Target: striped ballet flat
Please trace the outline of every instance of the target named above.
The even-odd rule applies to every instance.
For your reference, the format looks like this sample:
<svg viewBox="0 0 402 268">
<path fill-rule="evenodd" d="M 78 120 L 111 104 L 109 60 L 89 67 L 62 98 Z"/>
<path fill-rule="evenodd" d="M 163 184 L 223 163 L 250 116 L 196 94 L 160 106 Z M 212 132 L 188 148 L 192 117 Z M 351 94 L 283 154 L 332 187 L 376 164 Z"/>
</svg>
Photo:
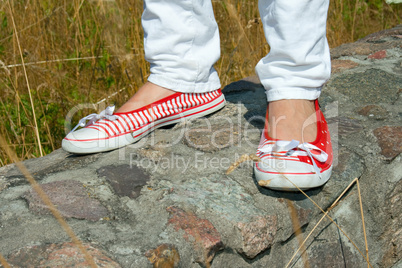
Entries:
<svg viewBox="0 0 402 268">
<path fill-rule="evenodd" d="M 103 152 L 113 150 L 127 145 L 137 141 L 157 128 L 168 125 L 177 123 L 185 119 L 201 117 L 212 113 L 224 107 L 225 105 L 225 99 L 220 89 L 211 92 L 201 93 L 183 93 L 179 92 L 139 109 L 123 113 L 114 113 L 114 106 L 110 106 L 99 114 L 92 114 L 81 119 L 78 124 L 62 141 L 62 147 L 65 151 L 76 154 L 85 154 Z"/>
</svg>

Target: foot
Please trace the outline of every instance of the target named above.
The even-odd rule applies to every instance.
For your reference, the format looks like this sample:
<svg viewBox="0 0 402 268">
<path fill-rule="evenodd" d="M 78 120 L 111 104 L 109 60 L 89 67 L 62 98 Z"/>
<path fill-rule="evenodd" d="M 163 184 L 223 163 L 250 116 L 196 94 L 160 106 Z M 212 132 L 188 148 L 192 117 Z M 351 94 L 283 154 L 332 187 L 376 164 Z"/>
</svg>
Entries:
<svg viewBox="0 0 402 268">
<path fill-rule="evenodd" d="M 62 144 L 63 149 L 68 152 L 78 154 L 84 154 L 110 151 L 127 145 L 136 142 L 149 133 L 160 127 L 180 122 L 186 118 L 193 118 L 202 117 L 214 112 L 224 107 L 225 100 L 221 90 L 215 90 L 210 92 L 200 93 L 186 93 L 174 92 L 148 83 L 141 88 L 131 99 L 118 110 L 118 113 L 113 113 L 114 107 L 110 106 L 106 109 L 98 114 L 92 114 L 81 119 L 78 126 L 83 128 L 71 132 L 63 139 Z"/>
<path fill-rule="evenodd" d="M 154 102 L 169 96 L 175 94 L 176 92 L 166 88 L 157 85 L 150 82 L 147 82 L 122 106 L 115 113 L 120 113 L 129 112 L 141 108 Z"/>
<path fill-rule="evenodd" d="M 268 115 L 268 134 L 271 138 L 290 141 L 293 140 L 297 140 L 303 142 L 312 142 L 316 139 L 317 129 L 314 101 L 295 99 L 290 100 L 281 100 L 270 102 L 267 109 Z"/>
<path fill-rule="evenodd" d="M 263 132 L 257 153 L 261 160 L 255 163 L 255 176 L 260 186 L 275 190 L 290 191 L 306 190 L 312 188 L 318 187 L 326 183 L 330 177 L 332 168 L 333 155 L 330 137 L 327 123 L 319 107 L 317 100 L 313 102 L 300 100 L 287 100 L 270 103 L 268 110 L 266 128 Z M 314 105 L 312 111 L 310 103 Z M 273 140 L 275 138 L 280 140 Z"/>
</svg>

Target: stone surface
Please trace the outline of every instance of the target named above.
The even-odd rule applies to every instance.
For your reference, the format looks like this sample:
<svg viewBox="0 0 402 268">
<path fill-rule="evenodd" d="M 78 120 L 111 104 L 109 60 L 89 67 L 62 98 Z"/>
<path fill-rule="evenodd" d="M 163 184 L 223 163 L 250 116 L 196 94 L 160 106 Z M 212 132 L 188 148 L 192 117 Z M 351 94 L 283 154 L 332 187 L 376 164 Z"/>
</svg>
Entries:
<svg viewBox="0 0 402 268">
<path fill-rule="evenodd" d="M 60 212 L 63 217 L 70 218 L 85 219 L 95 221 L 107 216 L 108 213 L 106 208 L 97 200 L 90 197 L 81 183 L 76 181 L 71 180 L 69 181 L 58 181 L 40 185 L 43 190 Z M 51 214 L 48 208 L 35 191 L 31 189 L 24 194 L 24 198 L 28 201 L 30 210 L 42 214 Z"/>
<path fill-rule="evenodd" d="M 376 105 L 367 105 L 358 110 L 358 114 L 363 115 L 371 119 L 381 120 L 386 119 L 389 114 L 388 111 L 384 108 L 380 106 Z"/>
<path fill-rule="evenodd" d="M 9 186 L 9 182 L 6 180 L 4 176 L 0 176 L 0 192 L 7 188 Z"/>
<path fill-rule="evenodd" d="M 401 44 L 398 36 L 402 34 L 402 26 L 398 25 L 397 27 L 372 34 L 353 43 L 344 44 L 338 47 L 331 49 L 331 58 L 336 59 L 342 57 L 342 56 L 369 55 L 376 52 L 394 48 L 401 48 Z"/>
<path fill-rule="evenodd" d="M 144 254 L 153 265 L 154 268 L 174 268 L 178 267 L 180 260 L 180 256 L 178 251 L 174 245 L 167 244 L 163 244 L 152 250 L 149 250 Z"/>
<path fill-rule="evenodd" d="M 362 44 L 354 43 L 349 43 L 345 44 L 342 44 L 342 45 L 331 50 L 331 56 L 334 60 L 343 56 L 364 55 L 368 55 L 373 52 L 373 50 L 371 44 L 366 43 Z"/>
<path fill-rule="evenodd" d="M 325 241 L 312 246 L 309 250 L 309 257 L 308 259 L 309 267 L 322 267 L 324 263 L 325 267 L 335 268 L 354 267 L 364 267 L 364 263 L 354 256 L 350 249 L 344 245 L 334 241 Z"/>
<path fill-rule="evenodd" d="M 183 140 L 185 144 L 191 147 L 201 151 L 207 152 L 211 152 L 223 149 L 229 147 L 235 146 L 239 143 L 241 136 L 242 130 L 237 126 L 232 126 L 228 124 L 227 126 L 223 126 L 220 124 L 216 124 L 211 126 L 211 125 L 200 128 L 192 128 L 186 131 Z"/>
<path fill-rule="evenodd" d="M 269 216 L 261 216 L 256 218 L 249 222 L 244 223 L 240 221 L 237 226 L 241 232 L 243 243 L 242 247 L 238 251 L 243 254 L 248 258 L 253 259 L 259 254 L 272 246 L 276 234 L 277 228 L 277 217 L 268 215 Z"/>
<path fill-rule="evenodd" d="M 379 145 L 381 148 L 381 154 L 390 159 L 394 158 L 395 157 L 402 152 L 402 127 L 400 126 L 383 126 L 385 127 L 381 127 L 374 130 L 374 135 L 377 137 Z"/>
<path fill-rule="evenodd" d="M 338 73 L 338 72 L 353 68 L 359 65 L 359 64 L 350 60 L 344 60 L 334 59 L 336 60 L 332 60 L 331 63 L 332 73 Z"/>
<path fill-rule="evenodd" d="M 168 223 L 172 225 L 176 231 L 180 230 L 184 230 L 184 238 L 190 241 L 192 240 L 196 251 L 199 251 L 198 262 L 203 263 L 210 263 L 214 257 L 216 253 L 224 248 L 223 242 L 221 241 L 221 237 L 219 233 L 212 224 L 209 220 L 199 218 L 192 213 L 188 212 L 176 207 L 170 207 L 166 209 L 170 213 L 170 217 Z"/>
<path fill-rule="evenodd" d="M 231 222 L 245 222 L 253 217 L 253 216 L 261 214 L 260 210 L 255 207 L 253 197 L 242 187 L 239 184 L 232 180 L 223 176 L 212 176 L 207 178 L 189 179 L 179 184 L 171 185 L 172 184 L 165 185 L 165 182 L 160 182 L 160 186 L 166 187 L 169 185 L 172 190 L 169 194 L 164 196 L 164 200 L 168 201 L 172 201 L 177 204 L 182 204 L 191 205 L 202 211 L 208 210 Z"/>
<path fill-rule="evenodd" d="M 390 36 L 393 37 L 397 36 L 402 35 L 402 24 L 401 24 L 391 29 L 387 29 L 382 31 L 376 32 L 365 37 L 359 40 L 359 42 L 370 42 L 374 43 L 380 41 L 380 42 L 385 39 L 386 40 L 389 42 L 390 41 L 384 38 L 386 38 Z M 401 47 L 401 45 L 399 42 L 399 47 Z"/>
<path fill-rule="evenodd" d="M 335 117 L 327 119 L 328 124 L 332 124 L 336 123 L 338 127 L 337 131 L 339 135 L 344 136 L 358 132 L 362 130 L 363 130 L 363 126 L 359 120 L 340 116 L 339 117 Z"/>
<path fill-rule="evenodd" d="M 8 262 L 15 267 L 90 267 L 89 263 L 76 245 L 72 243 L 63 243 L 59 244 L 54 244 L 34 246 L 23 248 L 11 254 L 8 258 Z M 95 263 L 98 267 L 105 267 L 116 268 L 121 266 L 106 255 L 100 250 L 90 245 L 84 244 L 84 247 L 92 258 Z"/>
<path fill-rule="evenodd" d="M 338 91 L 349 97 L 353 102 L 357 102 L 361 104 L 390 103 L 395 102 L 398 96 L 397 94 L 402 85 L 402 80 L 400 76 L 388 73 L 382 70 L 371 68 L 362 73 L 346 74 L 342 76 L 336 77 L 328 83 L 331 87 L 335 87 Z M 383 93 L 387 91 L 387 95 Z"/>
<path fill-rule="evenodd" d="M 111 186 L 115 192 L 119 196 L 127 196 L 131 198 L 137 198 L 140 194 L 142 187 L 147 184 L 150 178 L 143 170 L 138 167 L 134 165 L 117 165 L 119 166 L 112 165 L 108 165 L 110 166 L 103 167 L 97 170 L 100 177 L 105 177 L 107 181 Z"/>
<path fill-rule="evenodd" d="M 147 145 L 140 149 L 139 152 L 140 155 L 149 159 L 153 161 L 157 161 L 166 156 L 167 154 L 167 149 L 169 146 L 169 145 L 163 142 L 159 142 L 153 146 L 149 145 Z"/>
<path fill-rule="evenodd" d="M 340 147 L 338 153 L 338 160 L 337 164 L 334 168 L 334 172 L 336 172 L 343 175 L 346 174 L 345 178 L 354 178 L 358 177 L 362 174 L 364 167 L 362 164 L 363 161 L 361 157 L 355 153 L 351 151 L 345 147 Z M 352 170 L 353 174 L 350 173 Z"/>
<path fill-rule="evenodd" d="M 383 257 L 382 262 L 383 267 L 391 267 L 402 258 L 402 230 L 400 224 L 402 221 L 402 208 L 401 204 L 402 198 L 402 181 L 400 180 L 394 189 L 387 195 L 386 202 L 386 209 L 388 212 L 389 218 L 386 223 L 385 230 L 381 238 L 384 240 L 386 245 L 384 249 L 385 253 Z"/>
<path fill-rule="evenodd" d="M 301 228 L 305 226 L 305 225 L 309 223 L 311 217 L 312 211 L 311 209 L 305 209 L 298 207 L 296 210 L 298 221 L 300 225 Z"/>
<path fill-rule="evenodd" d="M 384 59 L 387 55 L 387 54 L 386 50 L 381 50 L 369 55 L 368 58 L 371 59 Z"/>
<path fill-rule="evenodd" d="M 42 158 L 35 158 L 24 161 L 24 165 L 27 167 L 31 174 L 38 178 L 44 176 L 42 175 L 48 174 L 50 170 L 54 168 L 54 166 L 58 166 L 66 158 L 68 154 L 61 150 L 57 150 L 47 155 Z M 29 183 L 24 179 L 22 174 L 16 166 L 15 164 L 11 164 L 6 166 L 0 170 L 0 176 L 5 176 L 8 178 L 17 178 L 19 177 L 23 179 L 21 183 Z"/>
</svg>

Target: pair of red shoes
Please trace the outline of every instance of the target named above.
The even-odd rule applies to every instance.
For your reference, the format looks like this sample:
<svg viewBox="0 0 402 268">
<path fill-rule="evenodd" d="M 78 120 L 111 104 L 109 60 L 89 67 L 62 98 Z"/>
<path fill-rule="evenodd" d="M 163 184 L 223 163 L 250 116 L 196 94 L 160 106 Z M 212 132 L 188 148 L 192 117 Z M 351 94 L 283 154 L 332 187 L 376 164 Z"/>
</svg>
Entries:
<svg viewBox="0 0 402 268">
<path fill-rule="evenodd" d="M 220 89 L 205 93 L 177 93 L 139 109 L 124 113 L 113 113 L 115 107 L 110 107 L 98 114 L 92 114 L 81 119 L 78 125 L 63 139 L 62 144 L 63 149 L 71 153 L 80 154 L 103 152 L 113 150 L 135 142 L 155 129 L 166 125 L 178 123 L 185 118 L 193 118 L 205 116 L 224 107 L 225 99 Z M 256 163 L 254 168 L 257 181 L 261 186 L 277 190 L 293 191 L 309 189 L 323 185 L 329 179 L 332 168 L 332 150 L 328 126 L 316 100 L 317 138 L 313 143 L 301 143 L 297 141 L 283 141 L 270 138 L 265 128 L 256 154 L 261 158 L 261 162 Z M 80 126 L 84 128 L 76 130 Z"/>
</svg>

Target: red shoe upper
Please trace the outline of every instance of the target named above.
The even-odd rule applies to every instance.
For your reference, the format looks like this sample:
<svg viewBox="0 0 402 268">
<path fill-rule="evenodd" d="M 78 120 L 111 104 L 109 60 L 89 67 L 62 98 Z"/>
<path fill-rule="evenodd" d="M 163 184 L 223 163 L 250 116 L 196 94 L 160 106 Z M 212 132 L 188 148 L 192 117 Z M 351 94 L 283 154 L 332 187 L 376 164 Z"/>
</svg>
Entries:
<svg viewBox="0 0 402 268">
<path fill-rule="evenodd" d="M 315 141 L 308 143 L 301 143 L 297 141 L 281 141 L 278 139 L 271 138 L 268 134 L 268 113 L 267 111 L 265 125 L 259 147 L 256 154 L 264 161 L 279 160 L 295 161 L 293 167 L 301 166 L 295 162 L 303 163 L 315 167 L 308 170 L 317 170 L 312 162 L 313 161 L 320 172 L 327 170 L 332 166 L 333 160 L 333 154 L 330 136 L 327 123 L 323 114 L 320 108 L 317 99 L 315 105 L 317 124 L 317 135 Z M 257 164 L 258 169 L 263 172 L 267 172 L 262 166 Z M 296 171 L 291 168 L 288 172 L 295 174 Z M 286 172 L 286 170 L 282 170 L 282 172 Z"/>
</svg>

